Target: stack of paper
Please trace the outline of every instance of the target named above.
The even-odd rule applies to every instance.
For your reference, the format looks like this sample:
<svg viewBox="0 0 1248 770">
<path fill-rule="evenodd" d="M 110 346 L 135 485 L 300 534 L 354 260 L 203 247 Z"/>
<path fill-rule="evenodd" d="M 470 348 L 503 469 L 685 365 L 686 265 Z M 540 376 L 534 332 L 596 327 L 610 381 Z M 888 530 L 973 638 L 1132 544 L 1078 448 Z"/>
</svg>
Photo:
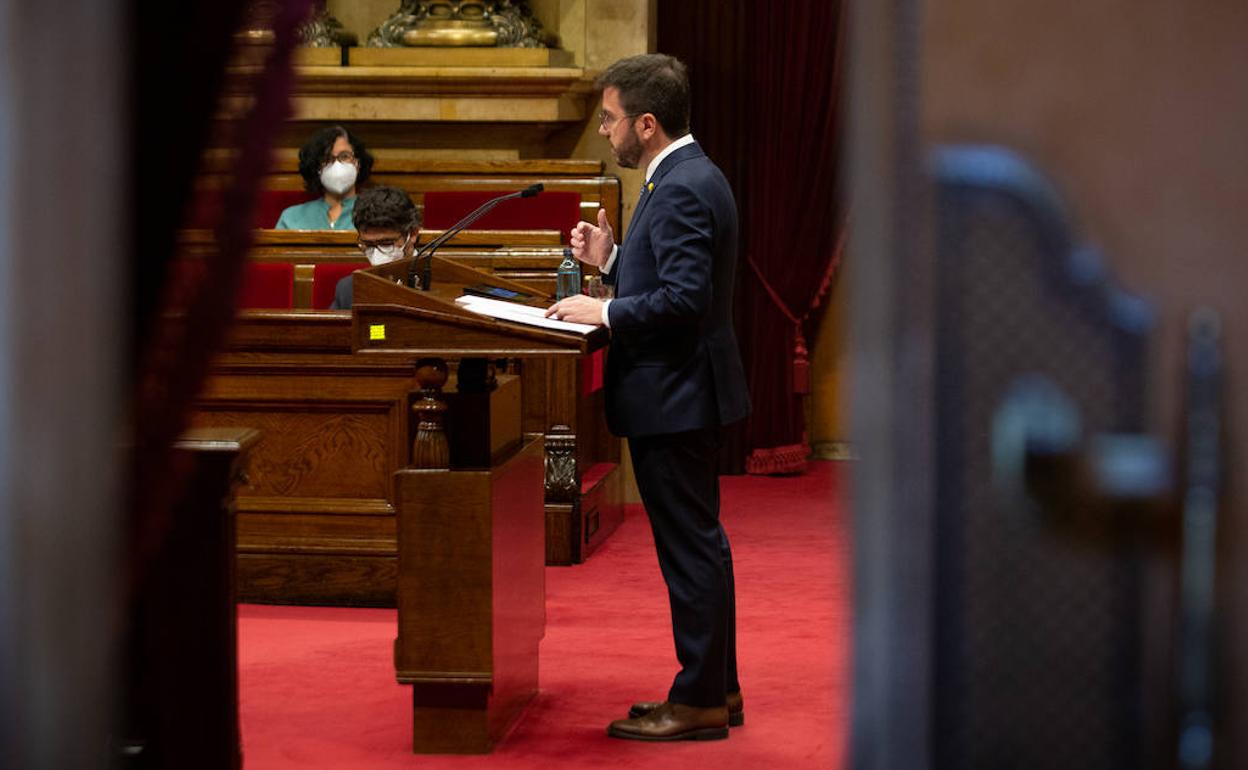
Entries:
<svg viewBox="0 0 1248 770">
<path fill-rule="evenodd" d="M 455 299 L 456 303 L 473 312 L 508 321 L 585 335 L 600 327 L 596 325 L 575 323 L 544 317 L 545 309 L 505 301 L 470 295 L 465 295 Z"/>
</svg>

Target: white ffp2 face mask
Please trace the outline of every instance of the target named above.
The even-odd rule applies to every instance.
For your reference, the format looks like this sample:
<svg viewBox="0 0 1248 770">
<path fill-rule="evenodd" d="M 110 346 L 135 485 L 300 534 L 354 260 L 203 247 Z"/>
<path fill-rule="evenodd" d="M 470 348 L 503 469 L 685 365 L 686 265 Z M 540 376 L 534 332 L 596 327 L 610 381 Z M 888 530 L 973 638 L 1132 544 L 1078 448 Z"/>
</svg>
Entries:
<svg viewBox="0 0 1248 770">
<path fill-rule="evenodd" d="M 337 195 L 342 195 L 352 188 L 357 178 L 358 170 L 354 164 L 340 161 L 336 161 L 322 168 L 320 175 L 320 179 L 324 188 Z"/>
<path fill-rule="evenodd" d="M 364 253 L 371 265 L 375 266 L 395 261 L 403 257 L 407 243 L 406 239 L 402 245 L 376 246 L 367 248 Z"/>
</svg>

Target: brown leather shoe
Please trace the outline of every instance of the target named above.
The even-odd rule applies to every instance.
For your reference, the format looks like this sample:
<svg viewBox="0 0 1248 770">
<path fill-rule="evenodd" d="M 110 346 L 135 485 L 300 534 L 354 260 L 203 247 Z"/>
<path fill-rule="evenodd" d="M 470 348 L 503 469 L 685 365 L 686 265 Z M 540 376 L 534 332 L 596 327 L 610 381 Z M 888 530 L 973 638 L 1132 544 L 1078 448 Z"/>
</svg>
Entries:
<svg viewBox="0 0 1248 770">
<path fill-rule="evenodd" d="M 726 705 L 728 713 L 728 726 L 733 727 L 743 726 L 744 722 L 743 700 L 742 695 L 739 691 L 734 693 L 728 693 L 726 697 Z M 629 711 L 629 718 L 635 718 L 640 717 L 651 712 L 660 706 L 661 702 L 639 702 L 632 705 Z"/>
<path fill-rule="evenodd" d="M 727 738 L 729 734 L 727 709 L 723 707 L 701 708 L 668 702 L 664 702 L 642 716 L 614 721 L 607 728 L 607 735 L 618 738 L 651 741 L 701 740 L 715 740 Z"/>
</svg>

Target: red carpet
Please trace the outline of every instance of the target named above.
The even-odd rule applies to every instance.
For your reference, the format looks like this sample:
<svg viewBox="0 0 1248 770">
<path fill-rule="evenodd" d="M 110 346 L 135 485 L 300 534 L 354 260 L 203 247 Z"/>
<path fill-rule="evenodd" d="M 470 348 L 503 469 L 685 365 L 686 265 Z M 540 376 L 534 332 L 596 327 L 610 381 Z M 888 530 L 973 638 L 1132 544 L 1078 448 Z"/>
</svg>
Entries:
<svg viewBox="0 0 1248 770">
<path fill-rule="evenodd" d="M 816 461 L 807 475 L 793 478 L 724 477 L 722 518 L 733 546 L 737 584 L 739 661 L 747 721 L 724 741 L 656 744 L 606 738 L 605 724 L 623 715 L 632 700 L 662 698 L 676 670 L 666 598 L 644 512 L 636 505 L 613 537 L 582 566 L 547 569 L 547 632 L 541 648 L 541 691 L 508 737 L 488 756 L 423 756 L 410 753 L 410 690 L 395 683 L 390 650 L 396 630 L 393 610 L 241 606 L 239 611 L 241 703 L 246 770 L 277 768 L 333 768 L 337 770 L 400 768 L 644 768 L 789 769 L 842 767 L 847 735 L 849 604 L 847 535 L 840 502 L 843 466 Z"/>
</svg>

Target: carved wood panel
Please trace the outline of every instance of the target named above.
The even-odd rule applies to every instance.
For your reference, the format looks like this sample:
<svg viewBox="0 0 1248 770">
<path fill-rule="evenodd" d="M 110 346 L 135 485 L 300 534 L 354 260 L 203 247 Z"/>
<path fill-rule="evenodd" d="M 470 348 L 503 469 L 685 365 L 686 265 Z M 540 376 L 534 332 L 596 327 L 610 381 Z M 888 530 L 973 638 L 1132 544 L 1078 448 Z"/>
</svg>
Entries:
<svg viewBox="0 0 1248 770">
<path fill-rule="evenodd" d="M 256 427 L 264 437 L 251 462 L 248 486 L 239 492 L 241 497 L 325 498 L 344 497 L 386 499 L 391 468 L 388 458 L 396 455 L 386 446 L 392 434 L 398 405 L 353 407 L 360 410 L 335 412 L 271 404 L 259 404 L 251 408 L 228 409 L 213 405 L 204 408 L 193 421 L 197 425 Z"/>
</svg>

